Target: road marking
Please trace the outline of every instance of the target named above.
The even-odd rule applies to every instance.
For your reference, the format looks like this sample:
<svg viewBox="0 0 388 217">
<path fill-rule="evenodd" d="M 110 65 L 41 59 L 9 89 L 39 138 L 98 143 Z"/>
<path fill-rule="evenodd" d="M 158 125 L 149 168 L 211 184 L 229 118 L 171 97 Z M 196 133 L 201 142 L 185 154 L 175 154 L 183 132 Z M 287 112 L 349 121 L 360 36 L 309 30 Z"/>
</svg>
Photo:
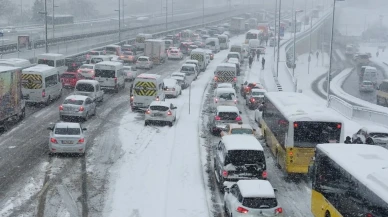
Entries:
<svg viewBox="0 0 388 217">
<path fill-rule="evenodd" d="M 7 148 L 12 149 L 16 148 L 16 146 L 10 146 Z"/>
</svg>

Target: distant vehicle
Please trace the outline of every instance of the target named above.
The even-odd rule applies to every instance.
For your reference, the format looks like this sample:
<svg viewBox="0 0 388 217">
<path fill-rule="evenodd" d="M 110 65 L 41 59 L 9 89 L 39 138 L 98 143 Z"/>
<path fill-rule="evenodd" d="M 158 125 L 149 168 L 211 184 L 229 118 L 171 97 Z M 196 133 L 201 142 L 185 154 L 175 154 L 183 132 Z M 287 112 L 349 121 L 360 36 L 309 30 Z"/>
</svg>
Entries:
<svg viewBox="0 0 388 217">
<path fill-rule="evenodd" d="M 246 81 L 242 84 L 241 85 L 241 89 L 240 91 L 241 97 L 242 95 L 245 100 L 247 97 L 247 95 L 250 95 L 252 90 L 255 89 L 264 89 L 264 87 L 259 82 L 251 81 Z"/>
<path fill-rule="evenodd" d="M 246 34 L 245 39 L 245 44 L 248 44 L 251 39 L 260 40 L 263 36 L 263 30 L 260 30 L 253 29 L 249 30 Z"/>
<path fill-rule="evenodd" d="M 38 64 L 42 64 L 57 68 L 60 76 L 62 74 L 66 71 L 67 67 L 65 63 L 65 57 L 63 54 L 49 53 L 46 53 L 38 55 L 37 60 L 38 58 L 37 62 Z"/>
<path fill-rule="evenodd" d="M 235 52 L 229 52 L 227 56 L 228 61 L 230 59 L 238 59 L 240 64 L 242 64 L 244 59 L 240 54 L 241 53 Z"/>
<path fill-rule="evenodd" d="M 163 41 L 165 42 L 165 49 L 167 49 L 171 46 L 174 46 L 173 40 L 168 40 L 164 39 Z"/>
<path fill-rule="evenodd" d="M 124 89 L 125 87 L 125 75 L 123 72 L 123 66 L 121 63 L 115 62 L 104 61 L 104 62 L 97 63 L 95 66 L 95 80 L 96 80 L 100 83 L 101 89 L 113 90 L 117 93 L 118 93 L 120 89 Z"/>
<path fill-rule="evenodd" d="M 96 51 L 92 50 L 94 51 L 89 51 L 86 55 L 86 60 L 89 61 L 90 61 L 91 58 L 95 56 L 97 56 L 104 55 L 105 53 L 105 51 Z"/>
<path fill-rule="evenodd" d="M 3 130 L 7 130 L 10 125 L 10 121 L 22 121 L 25 117 L 25 102 L 22 95 L 22 73 L 21 68 L 15 67 L 4 66 L 0 66 L 0 99 L 1 97 L 0 104 L 0 126 Z"/>
<path fill-rule="evenodd" d="M 137 48 L 137 50 L 143 50 L 144 52 L 145 46 L 145 41 L 153 38 L 152 34 L 147 34 L 141 33 L 137 35 L 135 45 Z"/>
<path fill-rule="evenodd" d="M 188 48 L 187 54 L 188 53 L 190 55 L 193 49 L 194 50 L 198 48 L 198 46 L 194 45 L 190 45 Z"/>
<path fill-rule="evenodd" d="M 156 101 L 164 101 L 165 99 L 164 88 L 163 83 L 163 79 L 160 75 L 145 73 L 138 75 L 135 79 L 133 83 L 133 91 L 130 100 L 132 111 L 139 111 L 147 109 L 151 103 L 151 102 Z"/>
<path fill-rule="evenodd" d="M 220 45 L 219 39 L 217 38 L 207 38 L 205 41 L 205 45 L 206 49 L 212 50 L 214 52 L 212 53 L 217 53 L 221 50 Z"/>
<path fill-rule="evenodd" d="M 98 56 L 91 56 L 90 61 L 86 61 L 90 64 L 95 64 L 105 61 L 111 61 L 112 58 L 108 56 L 104 55 L 100 55 Z"/>
<path fill-rule="evenodd" d="M 235 64 L 236 66 L 237 72 L 237 76 L 240 76 L 240 70 L 241 72 L 240 66 L 240 62 L 238 58 L 229 58 L 227 62 L 230 63 Z"/>
<path fill-rule="evenodd" d="M 129 51 L 133 52 L 134 54 L 135 56 L 137 52 L 137 48 L 136 45 L 127 44 L 123 44 L 121 48 L 122 52 Z"/>
<path fill-rule="evenodd" d="M 101 88 L 99 82 L 94 80 L 78 80 L 75 86 L 74 95 L 81 95 L 90 97 L 93 101 L 98 102 L 103 102 L 104 92 Z"/>
<path fill-rule="evenodd" d="M 120 57 L 118 58 L 121 60 L 125 63 L 136 63 L 137 59 L 136 54 L 132 51 L 123 51 Z"/>
<path fill-rule="evenodd" d="M 222 130 L 221 133 L 221 137 L 227 135 L 250 135 L 254 136 L 256 130 L 252 128 L 249 124 L 244 124 L 240 123 L 238 124 L 228 124 L 223 132 Z"/>
<path fill-rule="evenodd" d="M 363 81 L 360 83 L 359 90 L 360 91 L 367 92 L 371 92 L 375 90 L 373 82 L 369 81 Z"/>
<path fill-rule="evenodd" d="M 345 55 L 349 56 L 353 56 L 357 51 L 356 46 L 351 44 L 347 44 L 349 45 L 346 45 L 345 51 Z"/>
<path fill-rule="evenodd" d="M 29 60 L 17 58 L 10 58 L 6 59 L 0 59 L 0 66 L 17 67 L 23 69 L 33 66 Z"/>
<path fill-rule="evenodd" d="M 370 126 L 366 127 L 363 127 L 352 136 L 352 143 L 362 144 L 379 145 L 384 145 L 382 146 L 388 145 L 388 129 L 384 127 L 376 126 Z"/>
<path fill-rule="evenodd" d="M 92 81 L 95 77 L 95 65 L 93 64 L 84 64 L 82 65 L 81 65 L 77 71 L 79 73 L 85 78 L 83 79 L 92 79 Z"/>
<path fill-rule="evenodd" d="M 230 83 L 219 83 L 216 88 L 218 89 L 219 88 L 233 88 L 233 85 Z"/>
<path fill-rule="evenodd" d="M 65 88 L 74 88 L 78 80 L 84 79 L 84 77 L 81 73 L 75 72 L 64 72 L 66 73 L 62 74 L 61 79 L 62 86 Z"/>
<path fill-rule="evenodd" d="M 90 97 L 81 95 L 71 95 L 67 97 L 59 108 L 59 112 L 60 120 L 64 120 L 66 118 L 76 119 L 79 118 L 83 119 L 85 121 L 89 120 L 90 116 L 96 115 L 96 105 L 95 103 Z"/>
<path fill-rule="evenodd" d="M 258 108 L 259 105 L 264 102 L 264 96 L 266 92 L 266 90 L 264 89 L 251 89 L 251 90 L 250 94 L 246 97 L 246 104 L 248 107 L 248 108 L 252 110 Z"/>
<path fill-rule="evenodd" d="M 193 80 L 196 80 L 199 73 L 197 70 L 197 66 L 193 64 L 183 64 L 181 67 L 180 72 L 185 73 L 187 77 L 188 76 L 193 77 Z"/>
<path fill-rule="evenodd" d="M 205 52 L 210 56 L 210 60 L 213 60 L 214 58 L 214 53 L 210 50 L 208 49 L 204 49 Z"/>
<path fill-rule="evenodd" d="M 112 44 L 114 45 L 109 45 L 105 46 L 104 51 L 105 49 L 105 54 L 103 54 L 111 57 L 120 56 L 122 55 L 122 53 L 121 46 L 117 45 L 116 45 Z"/>
<path fill-rule="evenodd" d="M 176 111 L 177 107 L 170 103 L 163 101 L 153 101 L 148 108 L 145 113 L 145 126 L 146 126 L 152 123 L 163 123 L 168 124 L 171 128 L 176 120 Z"/>
<path fill-rule="evenodd" d="M 140 56 L 137 60 L 136 64 L 136 68 L 142 69 L 140 68 L 147 69 L 152 69 L 153 67 L 153 62 L 149 57 L 145 56 Z"/>
<path fill-rule="evenodd" d="M 168 78 L 163 80 L 164 84 L 164 93 L 166 97 L 172 97 L 177 98 L 180 94 L 181 96 L 182 92 L 181 85 L 179 85 L 177 80 L 176 79 Z"/>
<path fill-rule="evenodd" d="M 226 35 L 219 35 L 218 38 L 219 39 L 220 49 L 225 50 L 225 49 L 229 49 L 229 41 L 230 41 L 228 36 Z"/>
<path fill-rule="evenodd" d="M 218 65 L 214 73 L 214 86 L 216 86 L 218 82 L 219 83 L 232 83 L 234 87 L 236 87 L 237 79 L 237 71 L 236 66 L 235 64 L 227 63 L 222 63 Z"/>
<path fill-rule="evenodd" d="M 220 136 L 221 130 L 225 130 L 226 124 L 231 123 L 236 123 L 242 122 L 242 120 L 241 115 L 240 117 L 241 111 L 235 106 L 217 106 L 216 109 L 215 113 L 214 118 L 211 118 L 211 120 L 208 126 L 211 133 L 216 136 Z"/>
<path fill-rule="evenodd" d="M 9 26 L 11 27 L 7 27 L 1 30 L 1 32 L 5 34 L 6 33 L 17 33 L 17 31 L 15 27 Z"/>
<path fill-rule="evenodd" d="M 231 20 L 231 24 L 229 30 L 233 33 L 237 34 L 242 33 L 245 29 L 245 19 L 240 17 L 233 17 Z"/>
<path fill-rule="evenodd" d="M 139 73 L 139 72 L 136 67 L 137 66 L 123 66 L 123 70 L 125 75 L 125 80 L 128 81 L 132 81 L 136 78 Z"/>
<path fill-rule="evenodd" d="M 185 64 L 193 64 L 196 66 L 196 70 L 199 74 L 200 70 L 199 61 L 194 59 L 190 59 L 186 60 Z"/>
<path fill-rule="evenodd" d="M 84 133 L 87 129 L 82 127 L 79 123 L 75 123 L 59 122 L 54 125 L 53 127 L 49 127 L 48 130 L 50 130 L 49 145 L 49 149 L 50 153 L 73 153 L 84 154 L 85 152 L 87 142 L 86 137 Z"/>
<path fill-rule="evenodd" d="M 359 77 L 359 81 L 361 85 L 364 81 L 368 81 L 372 82 L 373 86 L 373 87 L 377 87 L 377 69 L 375 67 L 367 66 L 362 66 L 360 72 Z"/>
<path fill-rule="evenodd" d="M 145 41 L 145 45 L 144 56 L 146 56 L 150 57 L 150 60 L 153 61 L 154 64 L 161 64 L 165 62 L 167 58 L 167 56 L 165 50 L 165 42 L 162 40 L 153 40 L 150 39 Z"/>
<path fill-rule="evenodd" d="M 378 85 L 377 92 L 377 105 L 386 106 L 388 106 L 388 80 L 383 80 L 379 86 Z"/>
<path fill-rule="evenodd" d="M 186 74 L 184 73 L 178 72 L 174 72 L 171 74 L 171 78 L 177 80 L 178 83 L 181 87 L 181 89 L 184 89 L 188 87 L 189 86 L 189 82 L 187 80 Z"/>
<path fill-rule="evenodd" d="M 213 107 L 214 109 L 219 106 L 237 106 L 237 97 L 236 92 L 234 88 L 216 88 L 213 95 L 214 97 L 213 103 Z"/>
<path fill-rule="evenodd" d="M 176 49 L 171 49 L 168 53 L 168 59 L 181 59 L 179 60 L 183 59 L 183 55 L 181 51 L 180 53 L 180 50 Z"/>
<path fill-rule="evenodd" d="M 206 70 L 208 62 L 207 64 L 206 59 L 206 54 L 204 50 L 202 49 L 195 49 L 191 51 L 190 57 L 191 61 L 196 61 L 196 63 L 198 66 L 199 71 L 205 72 L 204 71 Z M 186 63 L 190 63 L 190 61 L 186 61 Z"/>
</svg>

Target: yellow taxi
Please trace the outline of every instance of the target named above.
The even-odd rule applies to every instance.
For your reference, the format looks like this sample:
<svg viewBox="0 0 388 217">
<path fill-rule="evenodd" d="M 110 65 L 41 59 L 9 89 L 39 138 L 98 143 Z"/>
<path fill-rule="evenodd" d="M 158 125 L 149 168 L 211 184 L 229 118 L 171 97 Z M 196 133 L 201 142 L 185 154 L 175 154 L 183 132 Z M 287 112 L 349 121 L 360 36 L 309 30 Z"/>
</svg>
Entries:
<svg viewBox="0 0 388 217">
<path fill-rule="evenodd" d="M 238 124 L 232 123 L 234 124 L 228 124 L 221 132 L 221 137 L 226 135 L 245 134 L 251 135 L 255 136 L 256 129 L 254 129 L 248 124 L 244 124 L 240 123 Z"/>
</svg>

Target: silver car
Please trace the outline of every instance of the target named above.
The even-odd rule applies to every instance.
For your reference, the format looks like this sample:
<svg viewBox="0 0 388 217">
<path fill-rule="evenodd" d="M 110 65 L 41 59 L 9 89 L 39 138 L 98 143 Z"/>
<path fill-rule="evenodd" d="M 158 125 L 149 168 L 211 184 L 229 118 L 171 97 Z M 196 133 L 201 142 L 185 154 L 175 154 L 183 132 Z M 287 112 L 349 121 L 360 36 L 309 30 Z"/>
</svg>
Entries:
<svg viewBox="0 0 388 217">
<path fill-rule="evenodd" d="M 76 153 L 83 154 L 85 153 L 86 143 L 87 142 L 84 133 L 88 129 L 82 128 L 80 124 L 76 123 L 61 122 L 55 124 L 54 127 L 46 128 L 50 131 L 49 146 L 50 153 Z"/>
<path fill-rule="evenodd" d="M 137 60 L 136 64 L 136 68 L 141 69 L 149 69 L 153 68 L 153 62 L 149 57 L 145 56 L 140 56 Z"/>
<path fill-rule="evenodd" d="M 62 105 L 60 105 L 59 110 L 60 119 L 62 120 L 67 117 L 72 118 L 81 118 L 86 121 L 87 120 L 93 115 L 96 115 L 96 103 L 91 98 L 87 96 L 77 95 L 72 95 L 67 97 L 64 101 Z"/>
<path fill-rule="evenodd" d="M 371 81 L 364 81 L 360 84 L 359 91 L 370 92 L 371 92 L 375 90 L 374 85 Z"/>
</svg>

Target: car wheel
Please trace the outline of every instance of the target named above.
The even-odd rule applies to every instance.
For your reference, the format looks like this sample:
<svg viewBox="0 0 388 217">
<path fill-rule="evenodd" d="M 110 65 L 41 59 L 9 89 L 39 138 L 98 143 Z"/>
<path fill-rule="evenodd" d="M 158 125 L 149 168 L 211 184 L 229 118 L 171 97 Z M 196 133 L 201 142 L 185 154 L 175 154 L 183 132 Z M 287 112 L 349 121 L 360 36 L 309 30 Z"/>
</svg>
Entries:
<svg viewBox="0 0 388 217">
<path fill-rule="evenodd" d="M 144 125 L 147 126 L 149 125 L 148 121 L 145 121 Z"/>
<path fill-rule="evenodd" d="M 119 91 L 119 87 L 116 87 L 115 89 L 115 93 L 118 93 Z"/>
<path fill-rule="evenodd" d="M 279 158 L 279 154 L 277 150 L 276 152 L 276 165 L 280 170 L 281 168 L 280 161 Z"/>
<path fill-rule="evenodd" d="M 171 122 L 170 121 L 168 125 L 170 126 L 168 127 L 171 127 L 173 126 L 173 121 L 172 121 Z"/>
<path fill-rule="evenodd" d="M 326 217 L 331 217 L 331 215 L 329 211 L 326 211 L 325 216 Z"/>
<path fill-rule="evenodd" d="M 369 138 L 366 140 L 366 144 L 373 145 L 374 145 L 374 143 L 373 139 Z"/>
<path fill-rule="evenodd" d="M 23 120 L 25 117 L 25 107 L 22 111 L 21 115 L 19 117 L 19 121 Z"/>
</svg>

